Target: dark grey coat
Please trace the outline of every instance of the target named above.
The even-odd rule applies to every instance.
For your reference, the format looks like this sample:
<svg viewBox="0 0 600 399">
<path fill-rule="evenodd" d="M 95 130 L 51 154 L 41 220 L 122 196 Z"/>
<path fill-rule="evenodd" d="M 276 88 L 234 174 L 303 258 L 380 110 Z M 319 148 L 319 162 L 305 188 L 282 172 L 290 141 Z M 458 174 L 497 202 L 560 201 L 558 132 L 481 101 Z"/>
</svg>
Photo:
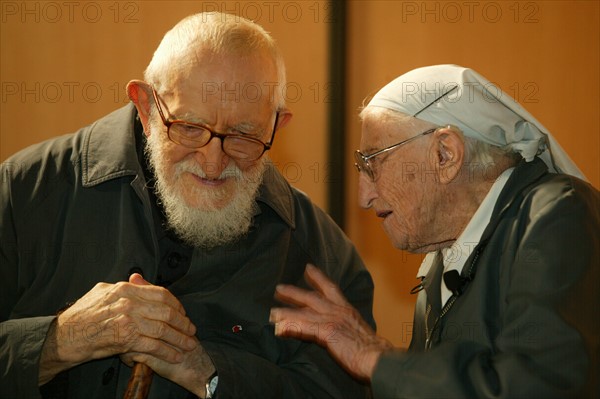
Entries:
<svg viewBox="0 0 600 399">
<path fill-rule="evenodd" d="M 421 291 L 417 303 L 410 352 L 395 351 L 384 355 L 377 365 L 372 383 L 374 396 L 380 398 L 535 398 L 599 397 L 600 317 L 600 199 L 599 192 L 585 182 L 571 176 L 549 174 L 543 161 L 537 159 L 529 163 L 523 162 L 516 168 L 500 195 L 489 224 L 464 266 L 462 276 L 472 280 L 442 318 L 431 349 L 426 350 L 423 319 L 425 291 Z"/>
</svg>

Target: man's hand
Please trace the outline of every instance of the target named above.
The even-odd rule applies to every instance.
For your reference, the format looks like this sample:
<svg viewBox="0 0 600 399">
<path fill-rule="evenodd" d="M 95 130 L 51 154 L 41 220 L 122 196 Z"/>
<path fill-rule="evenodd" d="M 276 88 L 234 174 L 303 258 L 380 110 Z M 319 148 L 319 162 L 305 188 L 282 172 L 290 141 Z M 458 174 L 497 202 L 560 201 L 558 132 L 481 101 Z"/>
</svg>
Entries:
<svg viewBox="0 0 600 399">
<path fill-rule="evenodd" d="M 339 364 L 355 377 L 364 380 L 370 380 L 377 361 L 381 353 L 393 347 L 387 340 L 377 336 L 368 324 L 363 320 L 358 311 L 349 304 L 338 287 L 326 277 L 324 273 L 314 266 L 309 264 L 305 271 L 305 279 L 316 291 L 308 291 L 289 285 L 279 285 L 276 289 L 276 298 L 283 302 L 295 305 L 295 308 L 271 308 L 270 321 L 275 324 L 275 332 L 277 336 L 298 338 L 314 341 L 327 348 L 330 353 Z"/>
<path fill-rule="evenodd" d="M 194 350 L 183 353 L 183 360 L 175 365 L 146 353 L 129 353 L 121 355 L 121 361 L 132 367 L 134 362 L 143 363 L 147 365 L 157 374 L 181 386 L 201 398 L 205 398 L 205 384 L 214 372 L 215 368 L 210 358 L 196 338 L 197 347 Z"/>
<path fill-rule="evenodd" d="M 196 328 L 186 316 L 183 306 L 167 289 L 152 285 L 144 280 L 139 274 L 133 274 L 128 282 L 120 282 L 115 284 L 99 283 L 72 306 L 59 315 L 50 329 L 40 357 L 40 385 L 49 381 L 59 372 L 91 360 L 131 352 L 148 354 L 168 363 L 178 363 L 184 361 L 186 353 L 198 348 L 198 343 L 195 337 Z"/>
<path fill-rule="evenodd" d="M 181 361 L 175 364 L 147 353 L 131 352 L 120 355 L 122 361 L 131 367 L 136 362 L 145 364 L 162 377 L 172 381 L 185 388 L 200 398 L 204 398 L 205 394 L 205 384 L 210 376 L 214 373 L 215 369 L 211 359 L 200 344 L 195 336 L 194 339 L 196 346 L 195 350 L 183 352 L 183 357 Z M 148 282 L 129 281 L 137 284 L 142 283 L 148 284 Z"/>
</svg>

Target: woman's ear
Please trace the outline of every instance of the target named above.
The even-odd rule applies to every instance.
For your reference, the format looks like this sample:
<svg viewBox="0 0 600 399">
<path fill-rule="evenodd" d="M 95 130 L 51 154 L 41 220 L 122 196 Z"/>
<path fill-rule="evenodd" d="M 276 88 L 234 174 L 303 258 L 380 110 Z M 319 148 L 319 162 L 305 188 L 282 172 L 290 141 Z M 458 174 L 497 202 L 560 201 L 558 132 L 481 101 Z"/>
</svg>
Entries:
<svg viewBox="0 0 600 399">
<path fill-rule="evenodd" d="M 148 135 L 150 130 L 148 125 L 151 102 L 150 97 L 152 96 L 150 87 L 145 82 L 138 80 L 132 80 L 127 84 L 126 89 L 129 99 L 133 102 L 136 107 L 138 114 L 146 135 Z"/>
<path fill-rule="evenodd" d="M 464 139 L 461 133 L 451 127 L 446 127 L 437 130 L 434 134 L 436 157 L 435 162 L 437 175 L 440 183 L 447 184 L 453 181 L 459 174 L 464 162 L 465 154 L 465 150 Z"/>
</svg>

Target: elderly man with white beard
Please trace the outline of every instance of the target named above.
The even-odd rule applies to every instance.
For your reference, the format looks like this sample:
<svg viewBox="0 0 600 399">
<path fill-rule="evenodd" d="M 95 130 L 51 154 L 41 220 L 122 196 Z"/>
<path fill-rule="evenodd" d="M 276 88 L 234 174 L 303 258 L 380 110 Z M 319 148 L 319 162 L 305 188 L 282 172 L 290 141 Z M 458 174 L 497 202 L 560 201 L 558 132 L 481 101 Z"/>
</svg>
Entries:
<svg viewBox="0 0 600 399">
<path fill-rule="evenodd" d="M 381 89 L 361 112 L 362 130 L 360 149 L 354 153 L 359 174 L 359 205 L 376 213 L 395 248 L 426 255 L 417 275 L 419 283 L 411 292 L 418 293 L 409 351 L 393 347 L 386 339 L 376 334 L 340 290 L 321 270 L 307 265 L 306 276 L 315 291 L 284 285 L 277 287 L 277 298 L 296 307 L 276 307 L 270 313 L 277 334 L 319 342 L 354 376 L 370 383 L 375 398 L 539 398 L 597 397 L 599 392 L 600 320 L 599 269 L 600 245 L 600 194 L 589 183 L 547 129 L 509 96 L 472 69 L 453 65 L 437 65 L 408 71 Z"/>
<path fill-rule="evenodd" d="M 131 103 L 74 134 L 56 138 L 21 151 L 2 164 L 2 184 L 0 188 L 0 363 L 5 367 L 0 376 L 0 397 L 123 398 L 133 365 L 154 371 L 149 398 L 219 397 L 224 398 L 251 398 L 364 397 L 368 387 L 352 379 L 319 345 L 277 338 L 268 320 L 277 284 L 302 284 L 304 266 L 308 261 L 322 266 L 372 327 L 373 282 L 354 248 L 338 227 L 303 194 L 290 186 L 269 161 L 265 153 L 270 149 L 278 132 L 292 117 L 284 102 L 285 67 L 272 38 L 259 26 L 240 17 L 206 12 L 185 18 L 166 34 L 144 74 L 144 80 L 133 80 L 126 86 Z"/>
</svg>

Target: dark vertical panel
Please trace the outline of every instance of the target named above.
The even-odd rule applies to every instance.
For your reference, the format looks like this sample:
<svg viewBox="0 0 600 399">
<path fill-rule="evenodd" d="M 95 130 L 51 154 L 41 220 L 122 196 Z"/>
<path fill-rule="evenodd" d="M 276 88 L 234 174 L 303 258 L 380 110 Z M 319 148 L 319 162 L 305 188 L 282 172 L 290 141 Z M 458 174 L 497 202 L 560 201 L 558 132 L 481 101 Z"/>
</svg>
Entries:
<svg viewBox="0 0 600 399">
<path fill-rule="evenodd" d="M 333 0 L 328 3 L 331 11 L 331 18 L 329 28 L 329 71 L 328 76 L 329 88 L 328 117 L 328 181 L 327 196 L 328 212 L 341 228 L 345 228 L 345 175 L 346 151 L 344 134 L 346 117 L 345 112 L 346 57 L 346 0 Z"/>
</svg>

